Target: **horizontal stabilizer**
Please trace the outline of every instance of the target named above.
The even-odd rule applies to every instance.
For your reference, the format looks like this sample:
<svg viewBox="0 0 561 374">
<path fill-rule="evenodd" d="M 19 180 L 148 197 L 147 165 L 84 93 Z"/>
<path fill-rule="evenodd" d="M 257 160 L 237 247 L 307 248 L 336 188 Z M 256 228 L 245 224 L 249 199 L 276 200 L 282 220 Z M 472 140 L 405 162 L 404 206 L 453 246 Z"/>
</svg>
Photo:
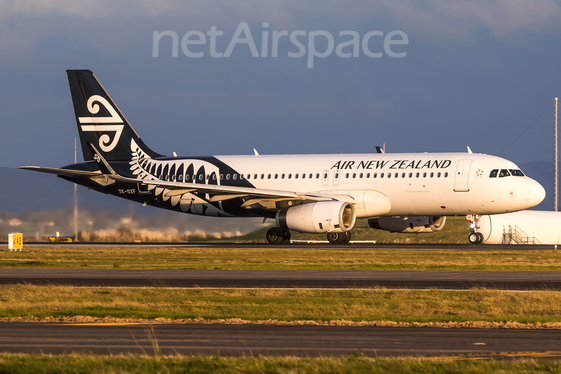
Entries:
<svg viewBox="0 0 561 374">
<path fill-rule="evenodd" d="M 76 170 L 56 168 L 41 167 L 35 166 L 23 166 L 18 168 L 21 169 L 41 172 L 50 174 L 54 174 L 64 176 L 79 176 L 90 177 L 99 176 L 101 172 L 93 172 Z"/>
</svg>

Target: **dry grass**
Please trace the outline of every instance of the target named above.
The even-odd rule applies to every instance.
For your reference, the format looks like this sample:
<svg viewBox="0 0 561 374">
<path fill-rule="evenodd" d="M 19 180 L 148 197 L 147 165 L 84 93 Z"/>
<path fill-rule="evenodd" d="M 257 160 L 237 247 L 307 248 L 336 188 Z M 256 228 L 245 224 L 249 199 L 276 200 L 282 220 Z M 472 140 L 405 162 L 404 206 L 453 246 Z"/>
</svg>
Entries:
<svg viewBox="0 0 561 374">
<path fill-rule="evenodd" d="M 511 271 L 561 271 L 561 251 L 504 251 L 498 250 L 476 251 L 424 250 L 339 250 L 307 249 L 235 248 L 156 247 L 81 248 L 70 246 L 36 247 L 28 246 L 21 252 L 0 251 L 0 267 L 53 268 L 169 268 L 206 269 L 266 269 L 371 270 L 488 270 Z"/>
<path fill-rule="evenodd" d="M 316 321 L 346 320 L 353 321 L 389 321 L 406 322 L 481 321 L 500 322 L 511 321 L 526 323 L 561 322 L 561 293 L 554 291 L 515 292 L 481 289 L 467 291 L 360 289 L 340 290 L 278 289 L 193 289 L 147 288 L 109 288 L 57 286 L 3 285 L 0 289 L 0 317 L 47 317 L 82 316 L 155 319 L 160 317 L 172 319 L 200 318 L 213 320 L 218 319 L 238 318 L 243 320 Z"/>
<path fill-rule="evenodd" d="M 223 374 L 236 373 L 275 373 L 284 374 L 315 373 L 424 373 L 431 374 L 454 373 L 553 373 L 561 371 L 561 361 L 535 360 L 500 361 L 490 360 L 486 361 L 421 358 L 367 358 L 357 352 L 348 357 L 299 358 L 295 357 L 248 357 L 184 356 L 179 355 L 158 357 L 128 355 L 100 356 L 83 354 L 61 355 L 0 354 L 0 372 L 15 373 L 169 373 L 219 373 Z"/>
</svg>

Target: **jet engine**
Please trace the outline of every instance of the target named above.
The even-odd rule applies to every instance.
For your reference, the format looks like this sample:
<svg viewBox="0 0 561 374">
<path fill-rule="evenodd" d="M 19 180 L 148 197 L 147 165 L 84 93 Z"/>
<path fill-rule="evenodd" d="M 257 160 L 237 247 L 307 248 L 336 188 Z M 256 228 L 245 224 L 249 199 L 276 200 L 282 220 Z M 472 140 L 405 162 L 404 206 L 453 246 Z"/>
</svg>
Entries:
<svg viewBox="0 0 561 374">
<path fill-rule="evenodd" d="M 446 220 L 446 216 L 415 216 L 401 217 L 398 216 L 394 217 L 381 217 L 368 220 L 368 223 L 371 228 L 393 232 L 410 233 L 430 233 L 439 231 L 444 227 Z"/>
<path fill-rule="evenodd" d="M 285 209 L 278 211 L 276 217 L 276 223 L 279 228 L 301 232 L 315 233 L 336 232 L 346 232 L 351 230 L 355 224 L 356 218 L 355 208 L 351 203 L 342 201 L 327 201 L 323 202 L 308 203 Z"/>
</svg>

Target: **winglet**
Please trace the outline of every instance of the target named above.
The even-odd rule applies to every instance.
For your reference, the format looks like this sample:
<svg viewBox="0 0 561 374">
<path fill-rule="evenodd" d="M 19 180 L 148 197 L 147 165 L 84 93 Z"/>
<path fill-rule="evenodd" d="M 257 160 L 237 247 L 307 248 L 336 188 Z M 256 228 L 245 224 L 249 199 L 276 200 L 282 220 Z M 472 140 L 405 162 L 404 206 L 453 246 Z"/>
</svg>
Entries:
<svg viewBox="0 0 561 374">
<path fill-rule="evenodd" d="M 467 150 L 469 154 L 473 153 L 469 146 L 467 146 Z"/>
<path fill-rule="evenodd" d="M 255 148 L 253 149 L 255 156 L 259 156 L 259 153 L 258 152 Z"/>
</svg>

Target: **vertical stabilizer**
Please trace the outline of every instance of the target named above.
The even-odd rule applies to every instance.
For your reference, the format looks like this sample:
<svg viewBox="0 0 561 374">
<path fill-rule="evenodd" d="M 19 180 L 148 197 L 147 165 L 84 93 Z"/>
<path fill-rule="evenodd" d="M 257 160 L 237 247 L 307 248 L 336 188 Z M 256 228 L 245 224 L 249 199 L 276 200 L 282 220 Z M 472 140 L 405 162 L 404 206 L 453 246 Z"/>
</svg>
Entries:
<svg viewBox="0 0 561 374">
<path fill-rule="evenodd" d="M 67 72 L 83 155 L 85 161 L 93 161 L 94 157 L 88 144 L 93 144 L 107 161 L 129 161 L 132 156 L 131 144 L 135 144 L 151 157 L 156 157 L 160 156 L 145 145 L 92 72 L 88 70 L 67 70 Z"/>
</svg>

